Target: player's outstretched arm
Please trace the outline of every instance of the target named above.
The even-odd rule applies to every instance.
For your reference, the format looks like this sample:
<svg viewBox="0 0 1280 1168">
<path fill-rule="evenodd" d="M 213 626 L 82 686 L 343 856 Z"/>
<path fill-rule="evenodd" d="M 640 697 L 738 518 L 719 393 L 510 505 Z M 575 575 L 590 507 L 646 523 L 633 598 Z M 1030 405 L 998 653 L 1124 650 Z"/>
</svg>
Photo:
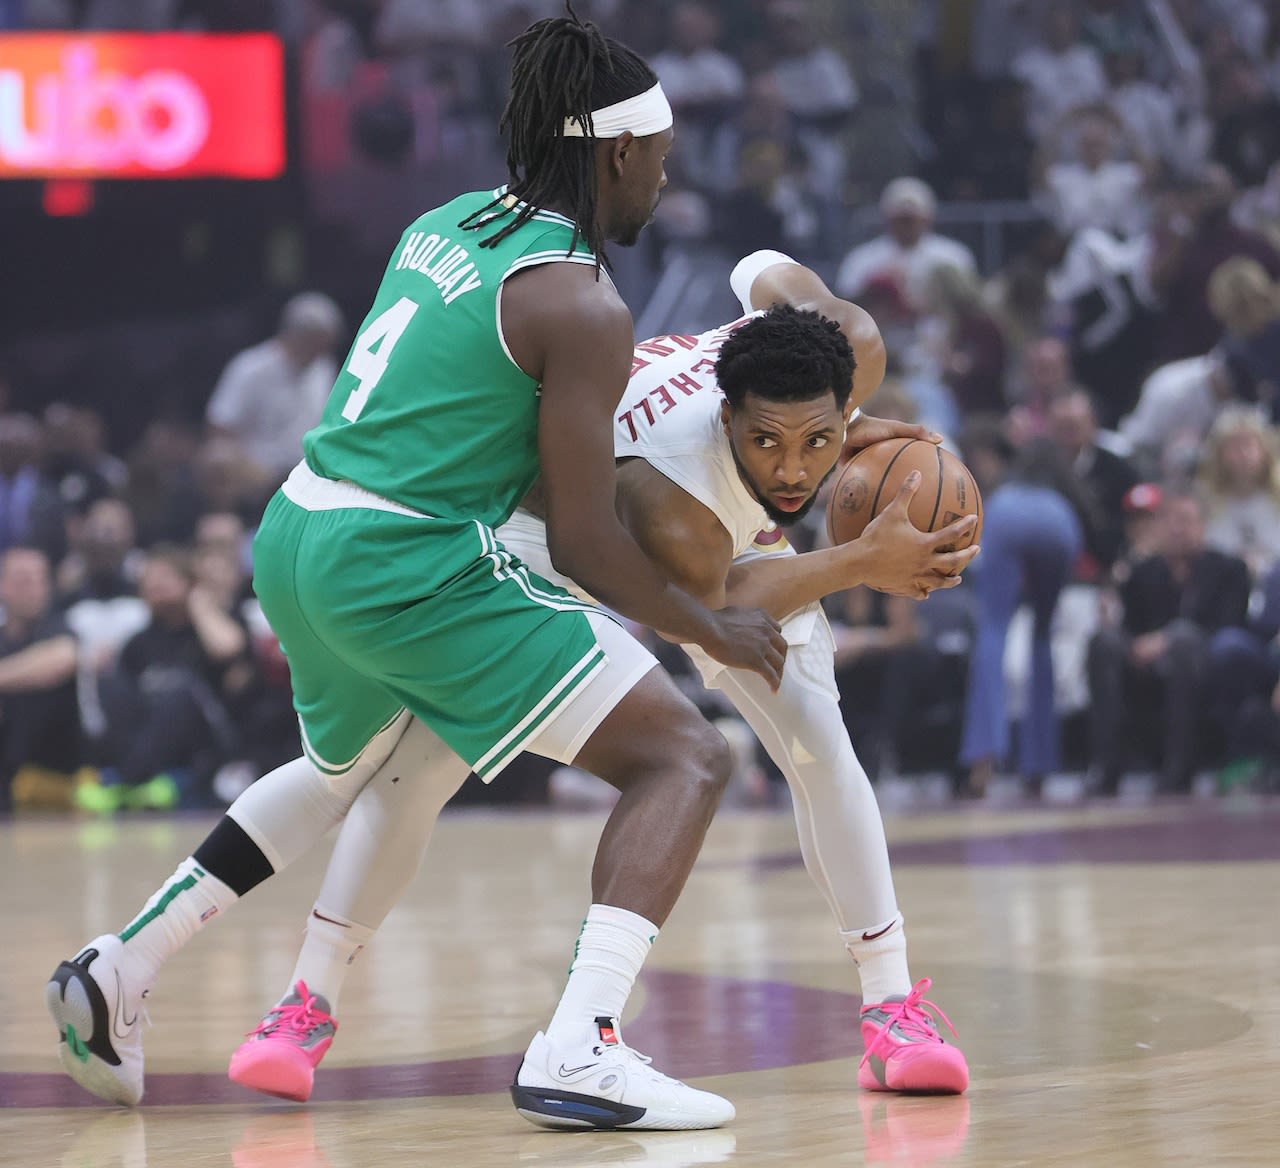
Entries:
<svg viewBox="0 0 1280 1168">
<path fill-rule="evenodd" d="M 554 565 L 615 611 L 681 642 L 697 643 L 720 662 L 760 673 L 774 687 L 779 683 L 787 646 L 774 621 L 761 612 L 711 611 L 671 582 L 651 562 L 618 519 L 615 510 L 616 471 L 613 436 L 614 416 L 628 377 L 634 340 L 630 314 L 616 293 L 596 282 L 593 271 L 581 265 L 551 264 L 514 276 L 504 289 L 502 324 L 512 355 L 541 385 L 539 443 L 549 548 Z"/>
</svg>

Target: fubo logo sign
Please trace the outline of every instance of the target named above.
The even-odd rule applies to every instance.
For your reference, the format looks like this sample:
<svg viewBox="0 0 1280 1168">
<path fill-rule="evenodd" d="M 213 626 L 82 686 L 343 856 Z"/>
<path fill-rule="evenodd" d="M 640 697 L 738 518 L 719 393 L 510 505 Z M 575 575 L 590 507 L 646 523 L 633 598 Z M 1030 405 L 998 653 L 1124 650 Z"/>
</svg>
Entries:
<svg viewBox="0 0 1280 1168">
<path fill-rule="evenodd" d="M 207 141 L 210 124 L 210 110 L 201 89 L 187 76 L 174 70 L 152 69 L 133 77 L 99 68 L 93 43 L 72 43 L 63 51 L 59 73 L 38 75 L 30 80 L 16 70 L 0 70 L 0 157 L 15 168 L 31 170 L 64 167 L 112 172 L 136 164 L 150 171 L 172 171 L 190 163 Z"/>
<path fill-rule="evenodd" d="M 247 178 L 274 178 L 284 168 L 283 77 L 281 45 L 271 36 L 102 35 L 102 36 L 0 35 L 0 177 L 178 177 L 224 175 Z"/>
</svg>

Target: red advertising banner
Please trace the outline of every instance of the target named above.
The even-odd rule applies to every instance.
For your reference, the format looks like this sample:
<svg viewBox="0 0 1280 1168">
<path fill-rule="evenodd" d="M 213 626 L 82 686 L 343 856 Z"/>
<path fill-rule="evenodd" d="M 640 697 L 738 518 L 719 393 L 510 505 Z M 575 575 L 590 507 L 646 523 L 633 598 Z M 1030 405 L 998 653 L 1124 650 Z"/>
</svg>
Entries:
<svg viewBox="0 0 1280 1168">
<path fill-rule="evenodd" d="M 249 179 L 277 178 L 285 168 L 284 85 L 283 52 L 279 40 L 272 35 L 94 34 L 0 33 L 0 178 L 174 178 L 219 176 Z"/>
</svg>

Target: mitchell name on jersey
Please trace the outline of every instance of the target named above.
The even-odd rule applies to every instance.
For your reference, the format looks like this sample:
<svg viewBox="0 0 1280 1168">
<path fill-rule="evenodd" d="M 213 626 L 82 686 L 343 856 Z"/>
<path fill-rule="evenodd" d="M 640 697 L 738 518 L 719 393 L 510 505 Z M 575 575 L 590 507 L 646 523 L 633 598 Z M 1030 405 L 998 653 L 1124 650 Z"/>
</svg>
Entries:
<svg viewBox="0 0 1280 1168">
<path fill-rule="evenodd" d="M 615 419 L 615 453 L 618 458 L 643 458 L 714 513 L 732 537 L 735 557 L 748 548 L 762 529 L 770 525 L 767 514 L 741 478 L 721 421 L 722 394 L 714 373 L 716 356 L 728 336 L 752 318 L 747 316 L 696 336 L 664 335 L 636 344 L 628 387 Z"/>
</svg>

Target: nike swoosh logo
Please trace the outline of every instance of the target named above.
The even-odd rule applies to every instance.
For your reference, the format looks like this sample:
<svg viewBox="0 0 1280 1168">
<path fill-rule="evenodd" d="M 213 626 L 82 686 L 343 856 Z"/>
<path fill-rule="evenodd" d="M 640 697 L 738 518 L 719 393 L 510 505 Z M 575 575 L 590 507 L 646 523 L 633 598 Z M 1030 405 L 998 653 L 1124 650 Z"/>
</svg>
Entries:
<svg viewBox="0 0 1280 1168">
<path fill-rule="evenodd" d="M 573 1068 L 566 1068 L 562 1062 L 558 1073 L 562 1078 L 572 1076 L 595 1067 L 597 1063 L 594 1062 Z"/>
<path fill-rule="evenodd" d="M 117 993 L 116 1008 L 113 1021 L 113 1031 L 117 1037 L 123 1040 L 129 1038 L 129 1030 L 137 1021 L 136 1012 L 132 1019 L 125 1018 L 123 1008 L 124 990 L 118 969 L 114 971 L 117 984 Z M 125 1028 L 122 1033 L 121 1024 Z"/>
<path fill-rule="evenodd" d="M 73 1025 L 67 1024 L 65 1031 L 65 1039 L 74 1056 L 82 1063 L 87 1063 L 91 1053 L 86 1045 L 77 1035 Z"/>
<path fill-rule="evenodd" d="M 897 924 L 896 920 L 882 929 L 873 933 L 864 931 L 862 938 L 863 941 L 870 941 L 878 938 L 882 936 L 892 929 Z"/>
</svg>

